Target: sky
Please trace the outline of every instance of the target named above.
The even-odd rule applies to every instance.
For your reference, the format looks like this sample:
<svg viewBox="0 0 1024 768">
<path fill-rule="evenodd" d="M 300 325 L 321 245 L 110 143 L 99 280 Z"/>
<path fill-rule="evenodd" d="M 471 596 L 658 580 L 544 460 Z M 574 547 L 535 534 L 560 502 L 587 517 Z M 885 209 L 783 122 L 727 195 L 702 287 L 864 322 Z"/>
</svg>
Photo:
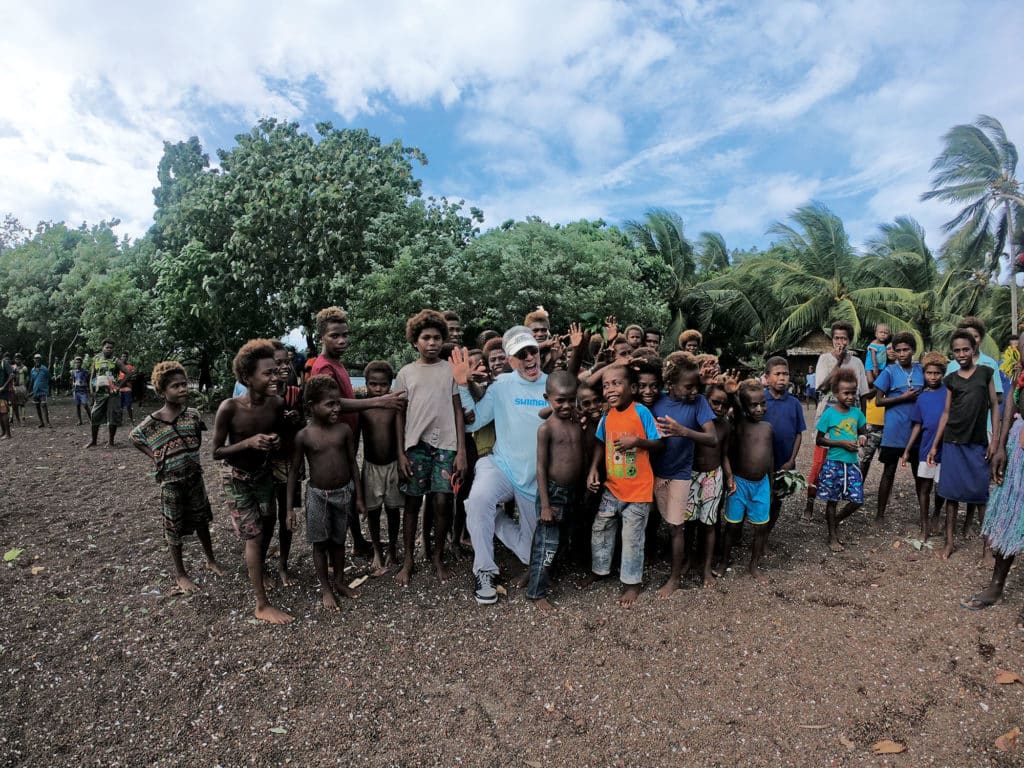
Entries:
<svg viewBox="0 0 1024 768">
<path fill-rule="evenodd" d="M 952 207 L 920 200 L 947 129 L 987 113 L 999 119 L 1024 154 L 1024 3 L 875 0 L 836 3 L 781 0 L 641 2 L 520 0 L 501 2 L 261 2 L 93 3 L 0 1 L 0 209 L 29 225 L 41 220 L 93 223 L 117 217 L 121 233 L 139 237 L 152 222 L 152 192 L 164 142 L 197 136 L 212 158 L 265 115 L 296 121 L 307 130 L 323 119 L 339 127 L 364 127 L 387 142 L 395 138 L 426 153 L 430 164 L 418 170 L 426 192 L 483 208 L 487 227 L 532 215 L 554 222 L 600 218 L 617 225 L 660 207 L 680 213 L 690 236 L 717 230 L 732 249 L 771 244 L 767 228 L 807 202 L 819 200 L 842 217 L 855 244 L 870 238 L 879 224 L 909 214 L 924 224 L 931 247 L 939 247 Z"/>
</svg>

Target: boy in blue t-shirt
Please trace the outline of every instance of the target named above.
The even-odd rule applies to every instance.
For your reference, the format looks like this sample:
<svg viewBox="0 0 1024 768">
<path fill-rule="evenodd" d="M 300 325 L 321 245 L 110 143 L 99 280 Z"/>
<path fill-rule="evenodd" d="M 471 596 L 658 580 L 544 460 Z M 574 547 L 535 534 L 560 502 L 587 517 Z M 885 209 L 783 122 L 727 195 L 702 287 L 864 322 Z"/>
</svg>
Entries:
<svg viewBox="0 0 1024 768">
<path fill-rule="evenodd" d="M 896 361 L 885 368 L 874 381 L 874 395 L 876 404 L 885 409 L 885 421 L 878 461 L 884 466 L 878 492 L 877 520 L 884 518 L 894 481 L 897 466 L 901 459 L 911 431 L 911 417 L 915 403 L 924 386 L 923 372 L 920 365 L 913 362 L 913 356 L 916 351 L 916 340 L 912 334 L 903 331 L 894 337 L 892 346 Z M 913 476 L 917 478 L 918 462 L 913 460 L 911 466 Z"/>
<path fill-rule="evenodd" d="M 688 549 L 685 535 L 686 523 L 695 519 L 688 507 L 695 443 L 714 447 L 718 439 L 714 424 L 715 417 L 704 395 L 699 394 L 699 368 L 692 358 L 686 357 L 681 353 L 672 353 L 665 362 L 663 373 L 668 395 L 660 398 L 650 407 L 659 431 L 664 439 L 664 451 L 651 454 L 651 462 L 655 477 L 654 494 L 661 515 L 669 527 L 671 539 L 671 570 L 668 580 L 658 591 L 659 597 L 668 597 L 679 588 Z"/>
<path fill-rule="evenodd" d="M 766 411 L 765 420 L 772 425 L 774 467 L 776 473 L 794 469 L 802 441 L 802 434 L 806 428 L 802 405 L 796 397 L 789 392 L 790 373 L 788 363 L 784 357 L 772 357 L 766 363 L 767 386 L 765 390 L 766 402 Z M 769 536 L 777 521 L 782 507 L 782 498 L 777 493 L 773 481 L 770 516 L 767 532 Z"/>
<path fill-rule="evenodd" d="M 843 551 L 843 543 L 838 536 L 838 524 L 863 505 L 863 479 L 857 463 L 859 446 L 864 442 L 863 432 L 866 424 L 866 418 L 862 411 L 853 405 L 857 399 L 857 381 L 855 372 L 847 369 L 840 369 L 833 378 L 834 393 L 837 401 L 825 409 L 817 424 L 816 445 L 829 449 L 827 457 L 818 478 L 817 499 L 827 501 L 826 514 L 830 550 L 834 552 Z M 844 500 L 848 502 L 841 512 L 837 512 L 837 503 Z"/>
<path fill-rule="evenodd" d="M 921 513 L 921 542 L 927 541 L 930 532 L 929 519 L 929 503 L 933 485 L 938 482 L 940 476 L 941 446 L 932 463 L 925 460 L 934 443 L 937 430 L 944 410 L 947 394 L 943 379 L 948 362 L 945 356 L 937 352 L 930 352 L 923 357 L 921 365 L 923 370 L 924 387 L 914 403 L 911 418 L 912 428 L 900 461 L 904 465 L 916 459 L 916 487 Z"/>
<path fill-rule="evenodd" d="M 83 425 L 82 412 L 83 406 L 88 416 L 89 398 L 89 374 L 82 366 L 83 358 L 79 356 L 74 358 L 72 372 L 71 370 L 73 400 L 76 406 L 76 413 L 79 425 Z"/>
</svg>

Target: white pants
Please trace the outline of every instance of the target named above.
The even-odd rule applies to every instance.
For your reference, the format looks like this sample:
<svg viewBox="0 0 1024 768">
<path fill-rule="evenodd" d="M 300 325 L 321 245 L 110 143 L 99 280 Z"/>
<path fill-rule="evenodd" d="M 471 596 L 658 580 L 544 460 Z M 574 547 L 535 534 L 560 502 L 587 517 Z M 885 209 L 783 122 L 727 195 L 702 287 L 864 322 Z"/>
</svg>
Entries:
<svg viewBox="0 0 1024 768">
<path fill-rule="evenodd" d="M 467 524 L 474 550 L 473 573 L 485 571 L 497 573 L 498 568 L 494 560 L 494 535 L 509 548 L 524 565 L 529 565 L 533 537 L 537 524 L 536 498 L 517 491 L 511 482 L 489 456 L 480 459 L 476 465 L 472 489 L 466 502 Z M 505 514 L 500 505 L 514 499 L 518 509 L 519 519 L 518 524 Z"/>
</svg>

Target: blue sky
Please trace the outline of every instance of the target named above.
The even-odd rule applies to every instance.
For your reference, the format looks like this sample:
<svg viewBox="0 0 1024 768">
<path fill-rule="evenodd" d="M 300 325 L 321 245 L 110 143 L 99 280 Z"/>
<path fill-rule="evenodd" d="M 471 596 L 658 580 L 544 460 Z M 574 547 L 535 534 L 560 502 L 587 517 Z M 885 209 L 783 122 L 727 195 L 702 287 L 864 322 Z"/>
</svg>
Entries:
<svg viewBox="0 0 1024 768">
<path fill-rule="evenodd" d="M 83 3 L 17 4 L 0 31 L 0 212 L 12 212 L 23 221 L 122 219 L 122 232 L 137 236 L 149 225 L 162 141 L 198 135 L 211 157 L 262 116 L 357 127 L 422 148 L 431 163 L 420 171 L 427 194 L 443 194 L 483 208 L 489 226 L 530 215 L 563 222 L 584 216 L 620 223 L 656 206 L 679 212 L 691 234 L 719 230 L 731 247 L 766 246 L 766 228 L 806 201 L 820 200 L 841 215 L 856 243 L 870 236 L 879 223 L 907 213 L 921 220 L 934 247 L 952 210 L 919 200 L 946 129 L 985 113 L 998 117 L 1024 153 L 1024 78 L 1019 78 L 1024 5 L 1018 2 L 697 2 L 437 2 L 430 3 L 180 2 L 173 9 L 129 2 L 105 2 L 103 14 Z"/>
</svg>

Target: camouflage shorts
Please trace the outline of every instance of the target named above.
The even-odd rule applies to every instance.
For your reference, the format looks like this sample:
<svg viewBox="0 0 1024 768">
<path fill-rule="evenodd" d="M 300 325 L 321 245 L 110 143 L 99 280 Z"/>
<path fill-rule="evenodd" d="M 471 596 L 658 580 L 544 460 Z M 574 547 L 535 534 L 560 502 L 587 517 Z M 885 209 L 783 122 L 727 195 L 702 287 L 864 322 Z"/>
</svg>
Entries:
<svg viewBox="0 0 1024 768">
<path fill-rule="evenodd" d="M 226 464 L 222 467 L 221 474 L 227 509 L 237 535 L 244 541 L 262 536 L 267 520 L 272 525 L 276 510 L 273 477 L 270 471 L 256 475 Z"/>
</svg>

